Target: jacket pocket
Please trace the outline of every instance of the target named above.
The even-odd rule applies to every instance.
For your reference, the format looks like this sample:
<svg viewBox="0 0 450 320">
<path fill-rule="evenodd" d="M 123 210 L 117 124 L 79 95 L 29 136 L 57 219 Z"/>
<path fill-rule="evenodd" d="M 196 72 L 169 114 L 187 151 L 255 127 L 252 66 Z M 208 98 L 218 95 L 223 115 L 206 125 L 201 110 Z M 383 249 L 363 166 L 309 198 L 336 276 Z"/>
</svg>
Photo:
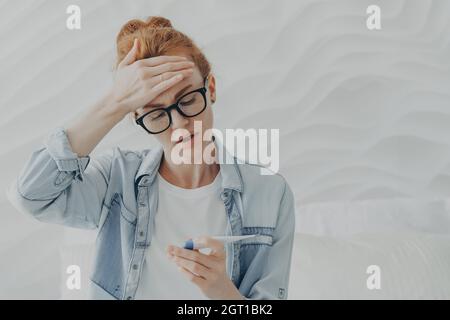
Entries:
<svg viewBox="0 0 450 320">
<path fill-rule="evenodd" d="M 241 241 L 241 245 L 266 245 L 271 246 L 272 244 L 272 235 L 270 235 L 258 234 L 257 236 L 250 238 L 242 240 Z"/>
<path fill-rule="evenodd" d="M 119 225 L 123 224 L 127 224 L 131 226 L 135 226 L 137 222 L 137 216 L 125 206 L 122 195 L 116 192 L 113 196 L 109 206 L 105 204 L 105 211 L 106 209 L 105 219 L 101 225 L 99 231 L 99 235 L 106 225 L 104 224 L 109 225 L 111 220 L 115 221 Z"/>
<path fill-rule="evenodd" d="M 246 227 L 242 228 L 242 234 L 245 235 L 255 235 L 257 236 L 251 238 L 245 239 L 240 241 L 241 246 L 252 245 L 260 245 L 271 246 L 273 238 L 272 237 L 274 230 L 274 228 L 268 227 L 250 226 L 252 227 Z"/>
<path fill-rule="evenodd" d="M 239 254 L 240 276 L 240 282 L 245 275 L 249 276 L 261 274 L 263 268 L 266 263 L 267 256 L 272 248 L 273 240 L 273 228 L 263 227 L 245 227 L 241 230 L 243 235 L 251 235 L 255 234 L 257 236 L 239 241 Z"/>
<path fill-rule="evenodd" d="M 128 209 L 123 200 L 123 199 L 122 195 L 118 194 L 117 195 L 115 198 L 117 200 L 115 200 L 118 204 L 120 208 L 120 213 L 123 219 L 132 224 L 135 225 L 137 221 L 137 215 Z"/>
<path fill-rule="evenodd" d="M 135 214 L 133 213 L 125 206 L 121 195 L 117 193 L 113 195 L 113 199 L 110 203 L 110 206 L 106 206 L 107 214 L 97 236 L 95 249 L 94 272 L 91 278 L 95 283 L 117 299 L 121 298 L 125 282 L 134 243 L 137 219 Z"/>
</svg>

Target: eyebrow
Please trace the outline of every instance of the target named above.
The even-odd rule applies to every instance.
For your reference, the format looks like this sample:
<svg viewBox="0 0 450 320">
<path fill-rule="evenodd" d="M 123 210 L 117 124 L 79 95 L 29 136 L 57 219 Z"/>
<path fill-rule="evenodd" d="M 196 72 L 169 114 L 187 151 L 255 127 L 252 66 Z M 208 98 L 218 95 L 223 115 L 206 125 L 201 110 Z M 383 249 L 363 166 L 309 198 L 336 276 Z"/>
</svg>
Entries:
<svg viewBox="0 0 450 320">
<path fill-rule="evenodd" d="M 179 91 L 175 96 L 175 100 L 177 100 L 188 88 L 192 87 L 192 84 L 190 84 Z M 146 105 L 143 108 L 163 107 L 166 106 L 163 104 L 158 104 L 160 103 L 154 104 L 150 103 Z"/>
</svg>

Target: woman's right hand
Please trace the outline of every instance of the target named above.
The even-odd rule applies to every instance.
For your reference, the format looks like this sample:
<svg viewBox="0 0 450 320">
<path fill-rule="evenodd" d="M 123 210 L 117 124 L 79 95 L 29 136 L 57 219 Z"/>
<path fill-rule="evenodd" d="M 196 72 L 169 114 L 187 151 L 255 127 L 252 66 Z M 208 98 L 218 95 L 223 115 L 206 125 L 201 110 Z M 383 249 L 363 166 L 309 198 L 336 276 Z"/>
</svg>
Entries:
<svg viewBox="0 0 450 320">
<path fill-rule="evenodd" d="M 67 126 L 66 131 L 73 152 L 80 156 L 87 156 L 111 129 L 124 118 L 127 114 L 145 106 L 165 91 L 178 83 L 193 72 L 194 64 L 184 57 L 174 56 L 160 56 L 136 61 L 138 50 L 138 43 L 136 39 L 132 48 L 119 65 L 116 73 L 112 90 L 83 114 Z M 177 78 L 178 74 L 182 77 Z"/>
<path fill-rule="evenodd" d="M 135 61 L 139 46 L 139 42 L 136 38 L 132 48 L 118 66 L 115 76 L 114 83 L 111 94 L 114 103 L 124 115 L 145 106 L 162 93 L 179 82 L 184 78 L 191 75 L 193 72 L 194 63 L 184 57 L 178 56 L 159 56 Z"/>
</svg>

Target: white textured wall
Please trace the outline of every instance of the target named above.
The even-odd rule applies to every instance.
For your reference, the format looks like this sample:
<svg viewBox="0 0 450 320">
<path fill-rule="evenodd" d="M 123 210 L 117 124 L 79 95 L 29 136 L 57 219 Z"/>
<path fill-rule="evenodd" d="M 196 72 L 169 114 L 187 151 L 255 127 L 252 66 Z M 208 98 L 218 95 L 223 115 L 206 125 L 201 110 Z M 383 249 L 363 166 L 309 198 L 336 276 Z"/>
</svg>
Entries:
<svg viewBox="0 0 450 320">
<path fill-rule="evenodd" d="M 115 37 L 122 24 L 130 18 L 163 15 L 171 19 L 174 26 L 192 36 L 205 51 L 211 61 L 218 80 L 218 98 L 215 107 L 217 127 L 279 128 L 281 140 L 281 173 L 288 179 L 295 193 L 298 207 L 318 203 L 397 198 L 433 199 L 448 197 L 450 187 L 450 0 L 392 0 L 240 1 L 108 1 L 104 0 L 84 1 L 0 0 L 0 135 L 0 186 L 3 191 L 23 165 L 31 151 L 38 147 L 50 129 L 65 122 L 101 96 L 111 83 L 111 68 L 114 62 Z M 95 234 L 70 231 L 58 227 L 40 224 L 16 212 L 0 193 L 0 297 L 59 297 L 61 259 L 71 259 L 60 253 L 62 240 L 84 239 L 89 243 Z M 144 147 L 151 143 L 146 135 L 125 121 L 114 129 L 96 152 L 117 144 L 132 148 Z M 366 6 L 377 3 L 382 8 L 382 31 L 368 31 L 365 26 Z M 79 4 L 82 10 L 82 31 L 67 31 L 65 7 L 70 4 Z"/>
</svg>

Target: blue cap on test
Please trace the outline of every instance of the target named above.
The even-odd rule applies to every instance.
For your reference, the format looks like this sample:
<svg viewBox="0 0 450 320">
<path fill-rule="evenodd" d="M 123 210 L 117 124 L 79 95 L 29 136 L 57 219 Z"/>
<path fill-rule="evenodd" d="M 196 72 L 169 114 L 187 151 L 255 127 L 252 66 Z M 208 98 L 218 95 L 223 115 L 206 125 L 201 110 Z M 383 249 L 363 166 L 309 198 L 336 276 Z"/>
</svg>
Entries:
<svg viewBox="0 0 450 320">
<path fill-rule="evenodd" d="M 184 245 L 184 249 L 193 250 L 194 248 L 194 243 L 192 239 L 190 239 L 186 241 Z"/>
</svg>

